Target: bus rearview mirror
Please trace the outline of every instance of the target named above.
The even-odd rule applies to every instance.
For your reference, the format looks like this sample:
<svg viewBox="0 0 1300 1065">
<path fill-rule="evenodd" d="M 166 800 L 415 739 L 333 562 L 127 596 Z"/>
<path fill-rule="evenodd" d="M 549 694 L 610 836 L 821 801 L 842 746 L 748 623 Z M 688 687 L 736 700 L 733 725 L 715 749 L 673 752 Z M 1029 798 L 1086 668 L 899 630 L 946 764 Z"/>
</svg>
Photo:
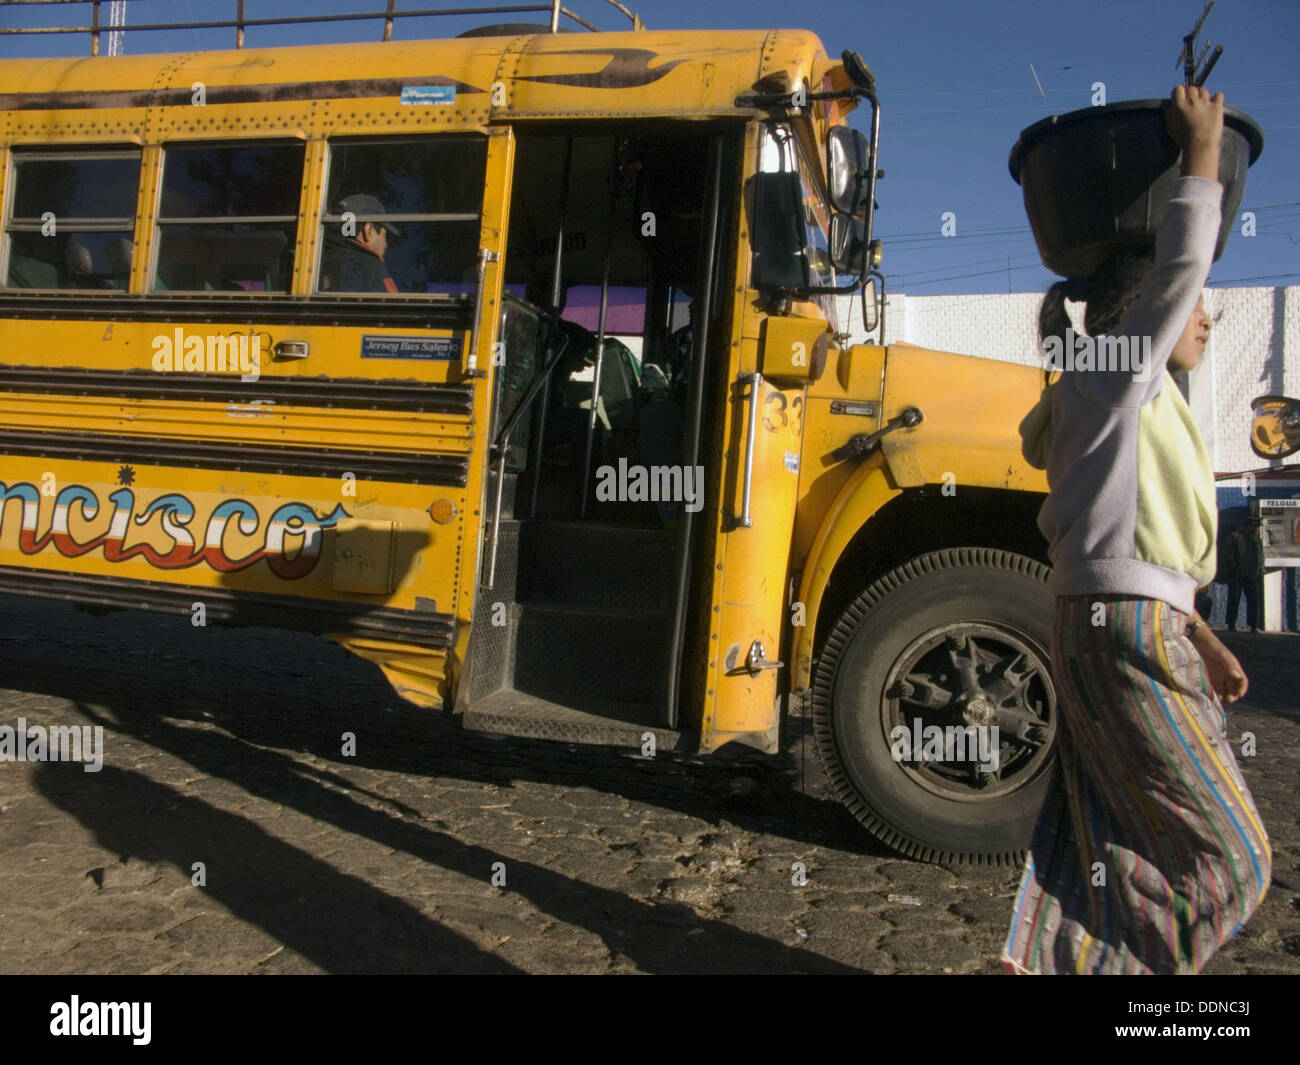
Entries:
<svg viewBox="0 0 1300 1065">
<path fill-rule="evenodd" d="M 868 138 L 862 133 L 845 126 L 838 126 L 829 130 L 827 148 L 827 167 L 830 201 L 834 208 L 856 218 L 865 218 L 868 211 L 868 202 L 870 147 Z"/>
<path fill-rule="evenodd" d="M 1253 416 L 1250 437 L 1251 449 L 1261 458 L 1275 460 L 1284 458 L 1300 450 L 1300 401 L 1280 396 L 1270 395 L 1257 398 L 1251 404 Z"/>
</svg>

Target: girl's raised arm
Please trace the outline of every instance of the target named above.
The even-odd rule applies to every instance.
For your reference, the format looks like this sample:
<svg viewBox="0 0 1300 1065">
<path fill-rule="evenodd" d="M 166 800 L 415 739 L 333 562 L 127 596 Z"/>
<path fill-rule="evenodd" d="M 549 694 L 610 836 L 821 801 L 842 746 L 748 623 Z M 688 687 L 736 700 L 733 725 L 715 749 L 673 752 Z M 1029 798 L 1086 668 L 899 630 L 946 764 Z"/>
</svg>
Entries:
<svg viewBox="0 0 1300 1065">
<path fill-rule="evenodd" d="M 1112 340 L 1127 345 L 1131 366 L 1141 366 L 1140 372 L 1115 371 L 1083 374 L 1076 384 L 1096 401 L 1113 405 L 1136 406 L 1146 403 L 1159 392 L 1168 359 L 1198 301 L 1210 268 L 1220 223 L 1223 186 L 1217 181 L 1224 106 L 1222 93 L 1211 97 L 1206 89 L 1179 85 L 1173 91 L 1165 119 L 1169 134 L 1182 151 L 1181 175 L 1157 231 L 1154 264 L 1143 279 L 1139 293 L 1118 322 Z M 1139 364 L 1138 352 L 1146 358 Z"/>
</svg>

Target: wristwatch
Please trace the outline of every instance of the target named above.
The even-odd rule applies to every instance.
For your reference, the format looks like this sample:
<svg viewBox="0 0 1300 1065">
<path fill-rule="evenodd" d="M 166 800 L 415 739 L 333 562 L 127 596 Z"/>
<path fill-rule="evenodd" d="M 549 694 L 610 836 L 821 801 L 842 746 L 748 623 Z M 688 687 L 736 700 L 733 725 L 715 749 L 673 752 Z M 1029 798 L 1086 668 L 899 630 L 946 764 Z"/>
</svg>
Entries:
<svg viewBox="0 0 1300 1065">
<path fill-rule="evenodd" d="M 1194 635 L 1198 628 L 1205 626 L 1207 623 L 1202 619 L 1198 619 L 1188 625 L 1185 631 L 1185 635 L 1190 638 Z"/>
</svg>

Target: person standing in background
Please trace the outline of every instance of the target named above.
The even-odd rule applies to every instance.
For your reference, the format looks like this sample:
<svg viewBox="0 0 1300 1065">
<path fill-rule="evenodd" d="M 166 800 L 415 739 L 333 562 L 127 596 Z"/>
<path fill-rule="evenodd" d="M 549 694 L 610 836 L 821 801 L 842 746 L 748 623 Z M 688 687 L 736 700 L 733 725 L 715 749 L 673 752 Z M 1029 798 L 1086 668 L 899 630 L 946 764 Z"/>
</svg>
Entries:
<svg viewBox="0 0 1300 1065">
<path fill-rule="evenodd" d="M 1257 517 L 1250 517 L 1229 536 L 1226 555 L 1228 578 L 1227 628 L 1235 632 L 1241 597 L 1244 591 L 1246 602 L 1246 623 L 1249 631 L 1263 632 L 1262 587 L 1264 572 L 1264 553 L 1260 535 L 1262 521 Z"/>
</svg>

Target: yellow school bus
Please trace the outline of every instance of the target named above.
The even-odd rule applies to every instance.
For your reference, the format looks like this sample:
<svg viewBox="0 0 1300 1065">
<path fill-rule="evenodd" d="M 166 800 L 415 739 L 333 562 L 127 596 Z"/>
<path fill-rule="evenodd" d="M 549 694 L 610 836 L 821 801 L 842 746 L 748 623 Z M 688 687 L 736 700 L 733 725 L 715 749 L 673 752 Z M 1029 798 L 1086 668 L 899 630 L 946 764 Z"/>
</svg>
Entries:
<svg viewBox="0 0 1300 1065">
<path fill-rule="evenodd" d="M 884 281 L 875 237 L 880 101 L 870 69 L 853 51 L 831 59 L 808 31 L 653 31 L 637 21 L 625 32 L 554 32 L 551 25 L 498 24 L 450 38 L 166 54 L 0 60 L 0 592 L 112 608 L 171 611 L 197 624 L 262 624 L 323 634 L 374 663 L 404 698 L 460 716 L 468 729 L 569 741 L 709 752 L 733 742 L 776 753 L 784 729 L 809 719 L 832 785 L 856 817 L 884 842 L 922 860 L 1010 861 L 1024 849 L 1048 780 L 1056 725 L 1044 546 L 1033 522 L 1046 482 L 1021 458 L 1017 428 L 1042 384 L 1035 370 L 902 344 L 852 343 L 842 313 L 853 297 L 883 339 Z"/>
</svg>

